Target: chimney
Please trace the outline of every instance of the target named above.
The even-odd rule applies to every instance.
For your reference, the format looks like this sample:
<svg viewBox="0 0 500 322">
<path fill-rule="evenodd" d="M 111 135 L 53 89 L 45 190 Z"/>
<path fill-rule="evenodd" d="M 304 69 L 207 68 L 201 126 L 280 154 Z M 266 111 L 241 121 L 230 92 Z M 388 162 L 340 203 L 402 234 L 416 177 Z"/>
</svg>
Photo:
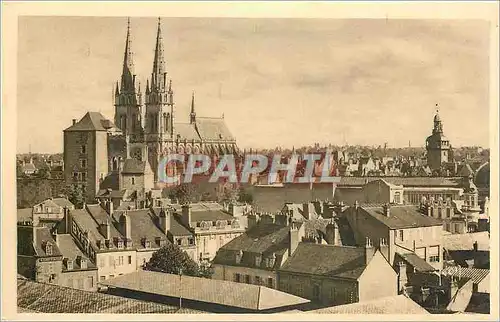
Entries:
<svg viewBox="0 0 500 322">
<path fill-rule="evenodd" d="M 370 238 L 366 237 L 366 241 L 364 246 L 365 256 L 365 264 L 368 265 L 374 255 L 375 251 L 374 247 L 372 245 Z"/>
<path fill-rule="evenodd" d="M 328 244 L 336 246 L 340 246 L 342 245 L 339 231 L 337 222 L 332 218 L 330 223 L 327 225 L 326 230 L 326 236 L 327 240 L 326 240 Z"/>
<path fill-rule="evenodd" d="M 112 200 L 110 199 L 106 201 L 106 210 L 110 216 L 113 214 L 114 210 L 114 205 Z"/>
<path fill-rule="evenodd" d="M 100 233 L 104 236 L 105 240 L 109 240 L 111 238 L 110 234 L 111 236 L 110 229 L 111 231 L 109 220 L 110 219 L 106 219 L 106 221 L 102 223 L 101 222 L 100 229 Z"/>
<path fill-rule="evenodd" d="M 390 216 L 390 206 L 389 204 L 385 204 L 383 207 L 384 215 L 388 217 Z"/>
<path fill-rule="evenodd" d="M 308 220 L 311 220 L 311 205 L 308 201 L 308 203 L 303 203 L 303 217 Z"/>
<path fill-rule="evenodd" d="M 60 242 L 59 233 L 58 235 L 57 230 L 54 230 L 53 235 L 53 237 L 57 246 L 59 247 L 59 240 Z"/>
<path fill-rule="evenodd" d="M 68 208 L 66 207 L 63 208 L 64 220 L 63 233 L 69 233 L 70 229 L 70 219 L 69 212 L 70 212 Z"/>
<path fill-rule="evenodd" d="M 87 262 L 85 258 L 84 258 L 80 255 L 78 255 L 76 259 L 77 263 L 80 267 L 82 269 L 87 269 Z"/>
<path fill-rule="evenodd" d="M 77 123 L 77 119 L 72 119 L 72 125 L 75 125 Z"/>
<path fill-rule="evenodd" d="M 161 230 L 166 234 L 170 229 L 170 213 L 164 212 L 166 211 L 162 208 L 159 215 L 159 225 Z"/>
<path fill-rule="evenodd" d="M 127 241 L 130 240 L 131 240 L 131 224 L 130 219 L 126 212 L 120 216 L 120 226 L 121 232 L 124 236 Z"/>
<path fill-rule="evenodd" d="M 188 227 L 191 227 L 191 208 L 190 204 L 186 204 L 182 206 L 182 220 L 184 224 Z"/>
<path fill-rule="evenodd" d="M 305 235 L 305 229 L 303 224 L 295 222 L 291 222 L 289 228 L 290 226 L 289 233 L 289 256 L 292 256 L 299 244 L 302 240 Z"/>
<path fill-rule="evenodd" d="M 379 247 L 381 254 L 385 257 L 388 262 L 390 262 L 389 253 L 389 247 L 385 238 L 380 238 L 379 241 Z"/>
<path fill-rule="evenodd" d="M 405 290 L 407 282 L 408 281 L 406 269 L 406 265 L 404 261 L 400 261 L 397 265 L 398 265 L 398 288 L 399 294 L 403 293 Z"/>
</svg>

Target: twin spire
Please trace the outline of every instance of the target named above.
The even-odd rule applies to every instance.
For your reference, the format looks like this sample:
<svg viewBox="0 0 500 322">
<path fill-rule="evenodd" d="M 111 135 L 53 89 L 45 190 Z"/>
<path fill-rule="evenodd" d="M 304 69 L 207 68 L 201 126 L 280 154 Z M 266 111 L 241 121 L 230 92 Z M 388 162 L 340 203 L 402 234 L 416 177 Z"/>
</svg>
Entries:
<svg viewBox="0 0 500 322">
<path fill-rule="evenodd" d="M 155 50 L 153 64 L 153 68 L 151 76 L 151 82 L 147 79 L 146 90 L 146 94 L 166 92 L 172 95 L 172 81 L 167 82 L 166 74 L 167 76 L 166 65 L 164 55 L 164 50 L 161 23 L 161 18 L 158 19 Z M 123 65 L 123 69 L 121 81 L 121 86 L 116 85 L 116 93 L 136 93 L 135 80 L 135 72 L 133 58 L 131 34 L 130 21 L 130 17 L 127 20 L 127 31 Z M 195 123 L 194 90 L 192 94 L 191 111 L 191 121 Z"/>
<path fill-rule="evenodd" d="M 166 73 L 167 75 L 165 64 L 163 42 L 161 27 L 161 18 L 158 18 L 158 24 L 154 57 L 153 65 L 153 69 L 151 77 L 151 84 L 147 82 L 146 92 L 155 91 L 163 92 L 166 88 Z M 119 86 L 120 92 L 128 92 L 135 93 L 135 74 L 133 58 L 131 34 L 130 21 L 130 17 L 127 20 L 127 30 L 123 64 L 123 68 L 121 80 L 121 86 Z"/>
</svg>

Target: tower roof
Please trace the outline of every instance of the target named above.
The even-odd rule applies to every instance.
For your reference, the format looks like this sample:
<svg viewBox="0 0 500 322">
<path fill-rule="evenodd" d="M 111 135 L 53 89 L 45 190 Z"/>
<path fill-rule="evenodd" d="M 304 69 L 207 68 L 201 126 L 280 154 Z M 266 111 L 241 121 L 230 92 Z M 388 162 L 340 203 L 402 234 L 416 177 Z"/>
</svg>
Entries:
<svg viewBox="0 0 500 322">
<path fill-rule="evenodd" d="M 130 18 L 128 18 L 127 23 L 127 29 L 125 49 L 124 53 L 123 68 L 121 82 L 121 92 L 135 92 L 134 75 L 134 66 L 132 48 L 131 42 L 130 23 Z"/>
<path fill-rule="evenodd" d="M 156 39 L 155 51 L 154 56 L 152 76 L 151 89 L 152 91 L 156 89 L 164 89 L 166 84 L 165 83 L 164 74 L 166 74 L 165 62 L 164 57 L 164 51 L 162 34 L 161 25 L 161 18 L 158 18 L 158 25 Z"/>
</svg>

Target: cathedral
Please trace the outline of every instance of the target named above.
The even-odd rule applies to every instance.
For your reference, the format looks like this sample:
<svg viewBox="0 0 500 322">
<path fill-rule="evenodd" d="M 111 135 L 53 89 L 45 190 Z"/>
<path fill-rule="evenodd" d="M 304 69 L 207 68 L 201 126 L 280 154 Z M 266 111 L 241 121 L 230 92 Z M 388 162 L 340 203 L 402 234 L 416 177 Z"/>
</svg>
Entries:
<svg viewBox="0 0 500 322">
<path fill-rule="evenodd" d="M 83 190 L 87 200 L 91 201 L 112 190 L 116 193 L 139 193 L 144 194 L 154 188 L 162 188 L 158 183 L 158 166 L 162 157 L 171 153 L 183 154 L 200 153 L 214 157 L 225 154 L 238 154 L 238 148 L 234 137 L 226 125 L 224 117 L 197 117 L 194 92 L 191 99 L 189 122 L 181 123 L 175 121 L 176 110 L 172 80 L 167 72 L 162 34 L 161 19 L 158 20 L 152 70 L 143 94 L 134 70 L 134 66 L 130 20 L 128 20 L 122 74 L 114 89 L 114 121 L 107 120 L 100 112 L 88 112 L 78 121 L 74 118 L 72 126 L 64 130 L 65 181 L 80 185 Z"/>
<path fill-rule="evenodd" d="M 135 158 L 139 160 L 148 160 L 151 167 L 155 173 L 162 155 L 173 153 L 187 154 L 194 153 L 202 153 L 210 155 L 237 153 L 236 141 L 227 127 L 223 117 L 200 117 L 196 115 L 194 92 L 192 96 L 189 117 L 189 123 L 180 123 L 175 121 L 175 105 L 172 81 L 167 72 L 165 59 L 161 25 L 161 21 L 159 18 L 157 31 L 152 70 L 151 75 L 147 82 L 144 97 L 135 77 L 130 22 L 128 21 L 122 74 L 120 81 L 116 84 L 114 104 L 115 110 L 114 123 L 122 132 L 122 137 L 116 137 L 117 141 L 125 139 L 127 158 Z M 122 144 L 116 143 L 119 149 L 110 148 L 111 167 L 116 163 L 116 158 L 123 157 L 120 153 Z"/>
</svg>

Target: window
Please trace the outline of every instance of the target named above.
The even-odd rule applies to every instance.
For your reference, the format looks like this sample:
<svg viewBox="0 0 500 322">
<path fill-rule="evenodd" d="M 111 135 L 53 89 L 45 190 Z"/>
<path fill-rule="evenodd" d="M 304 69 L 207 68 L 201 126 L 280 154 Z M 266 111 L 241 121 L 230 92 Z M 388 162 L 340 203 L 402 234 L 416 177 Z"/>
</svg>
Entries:
<svg viewBox="0 0 500 322">
<path fill-rule="evenodd" d="M 188 241 L 189 241 L 189 245 L 194 245 L 194 239 L 193 238 L 189 238 Z"/>
<path fill-rule="evenodd" d="M 440 261 L 439 256 L 440 255 L 435 255 L 437 256 L 430 256 L 429 258 L 429 262 L 438 262 Z"/>
<path fill-rule="evenodd" d="M 67 281 L 67 286 L 71 288 L 73 288 L 73 279 L 71 278 L 70 277 Z"/>
<path fill-rule="evenodd" d="M 85 159 L 80 159 L 80 167 L 85 168 L 87 168 L 87 160 Z"/>
<path fill-rule="evenodd" d="M 267 285 L 269 288 L 273 288 L 273 278 L 268 278 L 267 281 Z"/>
<path fill-rule="evenodd" d="M 94 287 L 94 281 L 93 276 L 88 276 L 88 287 L 89 289 Z"/>
<path fill-rule="evenodd" d="M 313 298 L 318 299 L 320 294 L 320 289 L 319 285 L 315 284 L 313 286 Z"/>
<path fill-rule="evenodd" d="M 259 276 L 255 276 L 255 283 L 256 285 L 260 285 L 262 284 L 262 280 Z"/>
<path fill-rule="evenodd" d="M 113 256 L 109 256 L 109 266 L 111 267 L 115 266 L 115 261 Z"/>
<path fill-rule="evenodd" d="M 251 278 L 250 280 L 250 275 L 245 275 L 245 283 L 250 284 Z"/>
<path fill-rule="evenodd" d="M 81 145 L 81 147 L 80 151 L 82 154 L 86 154 L 87 153 L 86 149 L 86 145 Z"/>
<path fill-rule="evenodd" d="M 460 225 L 459 223 L 455 223 L 454 226 L 454 233 L 459 233 L 460 231 Z"/>
<path fill-rule="evenodd" d="M 180 245 L 178 246 L 182 245 L 182 239 L 178 238 L 180 239 L 177 239 L 177 245 Z"/>
<path fill-rule="evenodd" d="M 404 231 L 403 230 L 399 230 L 399 239 L 402 241 L 404 241 Z"/>
<path fill-rule="evenodd" d="M 84 282 L 83 278 L 81 278 L 77 280 L 78 282 L 78 289 L 84 289 Z"/>
<path fill-rule="evenodd" d="M 121 266 L 124 264 L 124 258 L 123 256 L 119 256 L 118 261 L 118 265 Z"/>
<path fill-rule="evenodd" d="M 81 174 L 81 181 L 86 181 L 87 177 L 86 179 L 86 174 L 87 173 L 83 172 Z"/>
<path fill-rule="evenodd" d="M 241 275 L 239 273 L 235 273 L 234 277 L 234 281 L 236 282 L 240 282 L 241 280 Z"/>
<path fill-rule="evenodd" d="M 111 274 L 109 277 L 110 278 L 114 278 L 114 275 Z"/>
<path fill-rule="evenodd" d="M 442 217 L 442 208 L 438 208 L 438 218 L 441 219 Z"/>
<path fill-rule="evenodd" d="M 106 280 L 106 276 L 100 276 L 100 281 L 105 281 Z"/>
<path fill-rule="evenodd" d="M 451 209 L 450 208 L 446 208 L 446 216 L 447 218 L 451 218 Z"/>
<path fill-rule="evenodd" d="M 118 240 L 117 245 L 119 249 L 122 249 L 124 245 L 123 246 L 123 241 L 122 240 Z"/>
<path fill-rule="evenodd" d="M 132 177 L 131 180 L 131 184 L 134 185 L 135 185 L 135 177 Z"/>
<path fill-rule="evenodd" d="M 394 202 L 398 204 L 401 202 L 401 197 L 400 192 L 396 192 L 394 196 Z"/>
<path fill-rule="evenodd" d="M 335 301 L 335 293 L 336 293 L 334 288 L 330 289 L 330 301 L 333 302 Z"/>
<path fill-rule="evenodd" d="M 129 265 L 132 264 L 132 256 L 128 256 L 128 263 Z"/>
</svg>

